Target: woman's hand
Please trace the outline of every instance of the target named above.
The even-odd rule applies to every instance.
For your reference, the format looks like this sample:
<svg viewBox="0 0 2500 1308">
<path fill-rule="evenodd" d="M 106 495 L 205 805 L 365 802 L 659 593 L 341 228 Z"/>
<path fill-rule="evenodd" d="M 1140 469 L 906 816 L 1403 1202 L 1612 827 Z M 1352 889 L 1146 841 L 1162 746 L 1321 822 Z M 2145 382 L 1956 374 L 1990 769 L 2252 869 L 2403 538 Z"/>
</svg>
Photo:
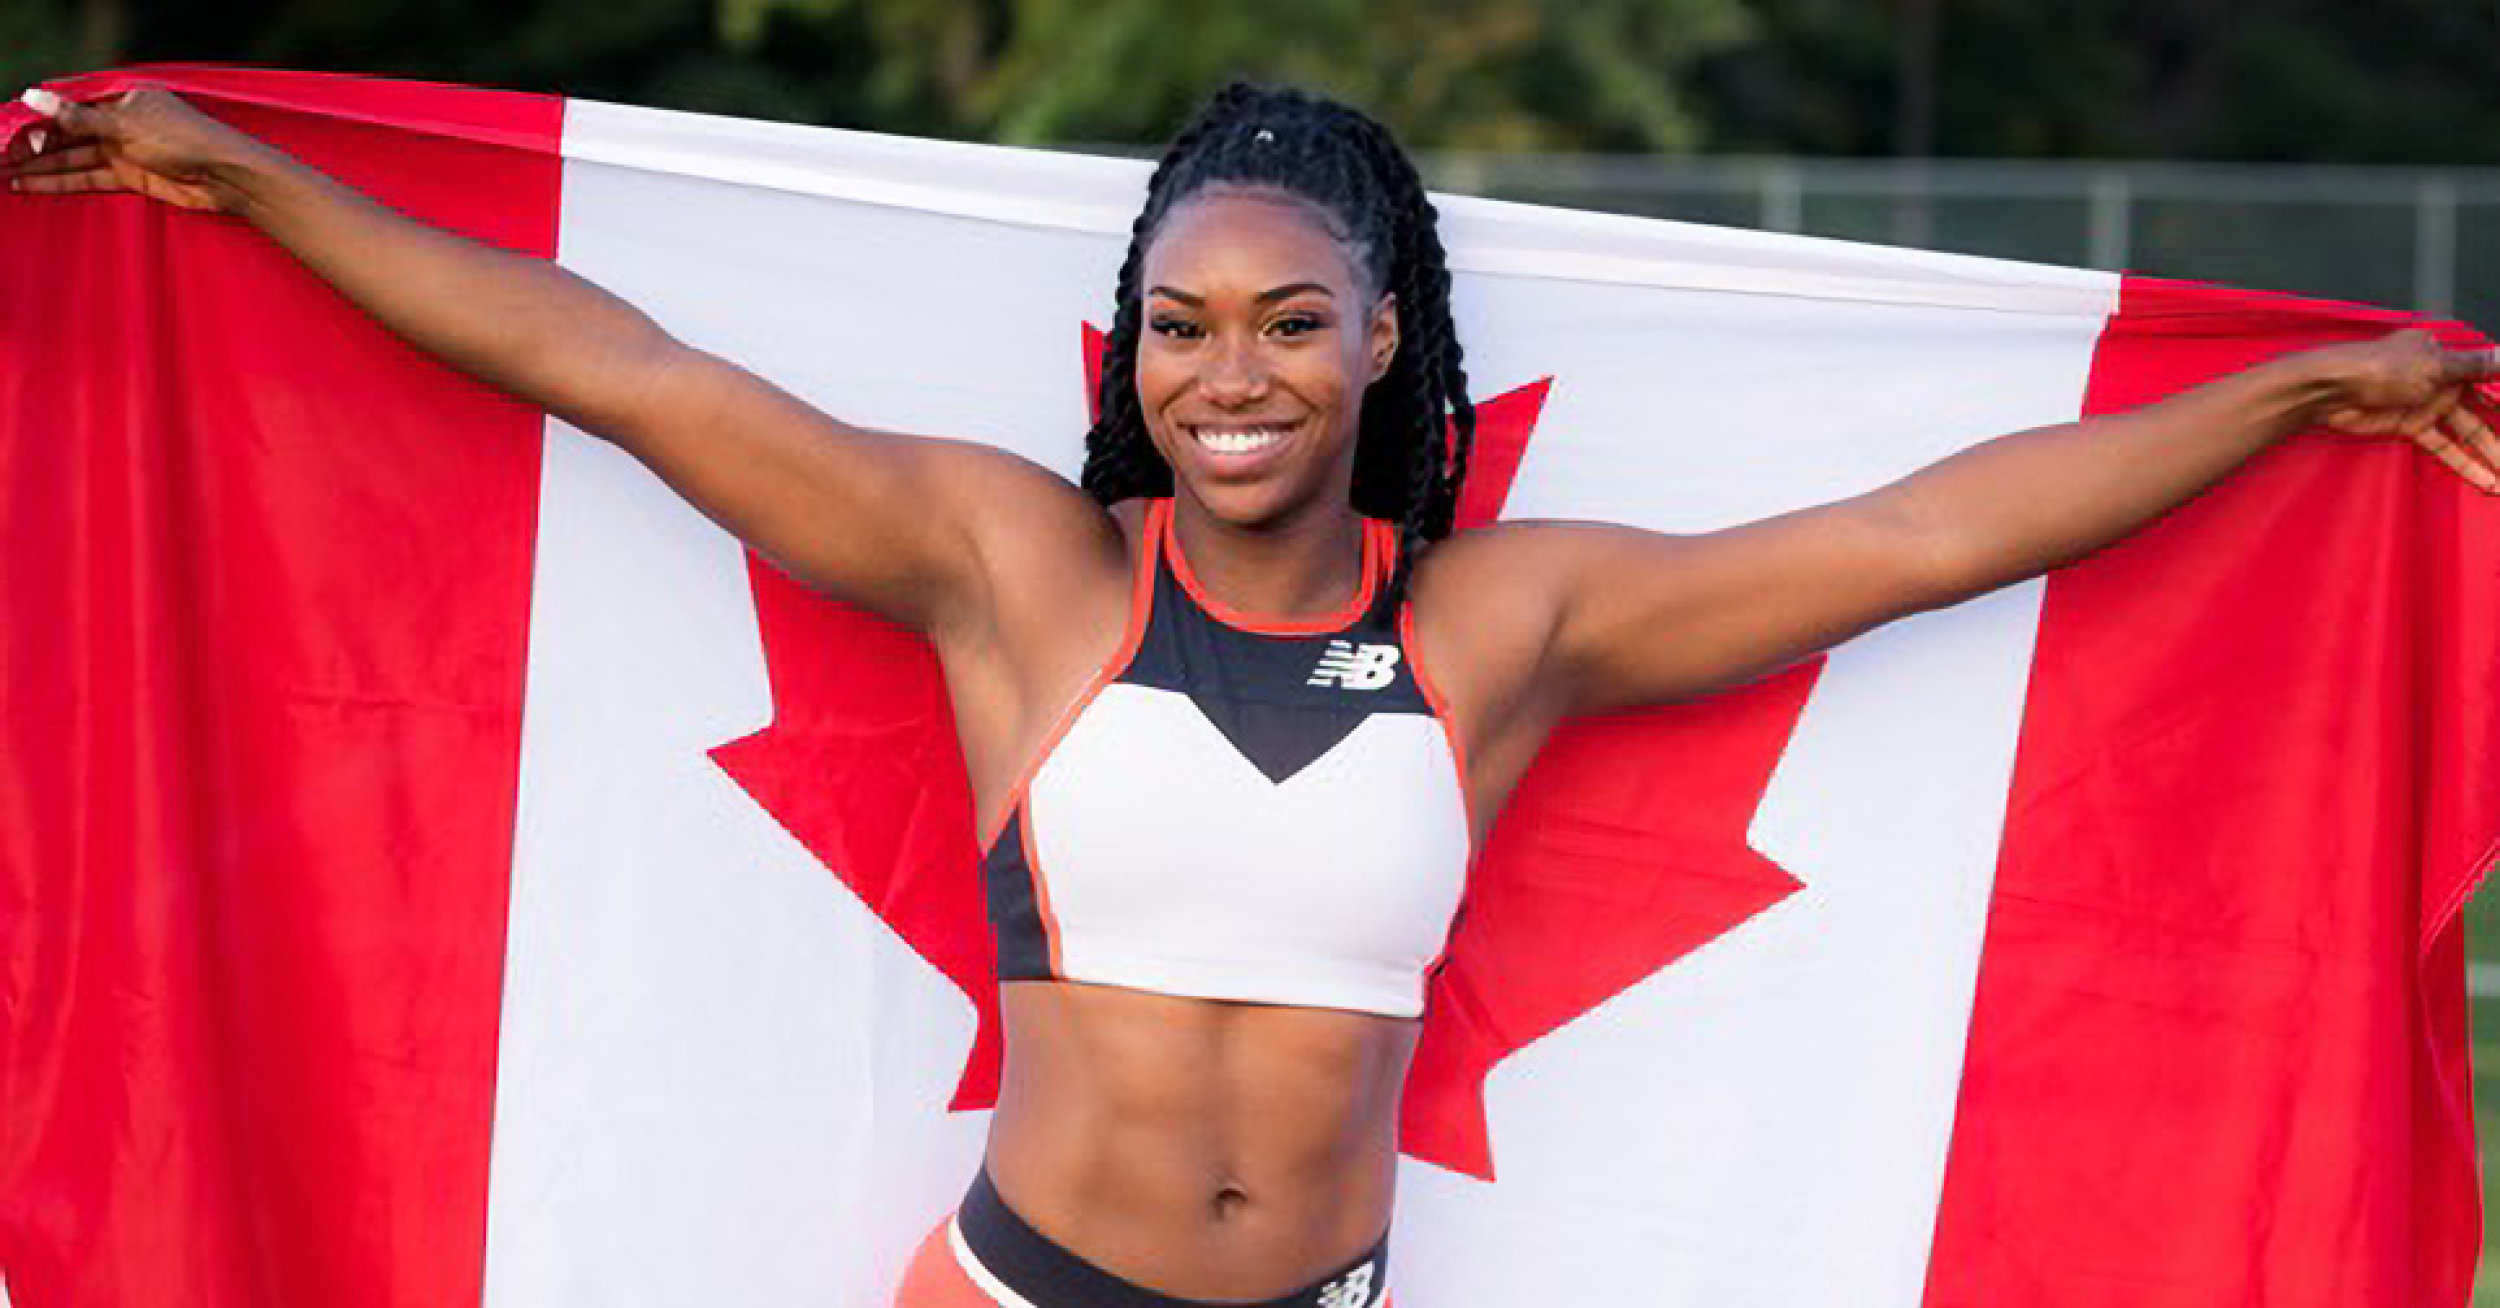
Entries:
<svg viewBox="0 0 2500 1308">
<path fill-rule="evenodd" d="M 836 420 L 736 366 L 677 342 L 639 310 L 549 260 L 504 250 L 429 225 L 362 194 L 283 152 L 210 118 L 163 89 L 145 88 L 83 105 L 37 90 L 25 102 L 50 121 L 22 134 L 0 171 L 14 191 L 51 195 L 128 192 L 243 219 L 384 327 L 429 356 L 626 449 L 699 509 L 802 580 L 846 601 L 929 633 L 978 632 L 982 659 L 1017 645 L 994 643 L 1005 617 L 984 607 L 995 596 L 1062 596 L 1072 575 L 1110 579 L 1097 593 L 1125 606 L 1126 548 L 1118 528 L 1089 497 L 1051 473 L 982 446 L 862 430 Z M 1049 635 L 1041 618 L 1015 619 Z"/>
<path fill-rule="evenodd" d="M 140 87 L 108 101 L 80 105 L 38 88 L 24 93 L 23 102 L 52 121 L 53 128 L 37 128 L 23 136 L 33 149 L 0 164 L 12 190 L 42 195 L 125 191 L 144 195 L 187 209 L 226 213 L 239 213 L 249 199 L 238 181 L 255 161 L 268 155 L 267 147 L 205 115 L 165 90 Z"/>
<path fill-rule="evenodd" d="M 2350 435 L 2402 437 L 2420 446 L 2474 486 L 2487 492 L 2500 491 L 2500 438 L 2471 405 L 2479 385 L 2500 376 L 2500 350 L 2446 350 L 2427 332 L 2416 328 L 2373 341 L 2332 347 L 2315 352 L 2331 390 L 2319 418 L 2329 429 Z"/>
</svg>

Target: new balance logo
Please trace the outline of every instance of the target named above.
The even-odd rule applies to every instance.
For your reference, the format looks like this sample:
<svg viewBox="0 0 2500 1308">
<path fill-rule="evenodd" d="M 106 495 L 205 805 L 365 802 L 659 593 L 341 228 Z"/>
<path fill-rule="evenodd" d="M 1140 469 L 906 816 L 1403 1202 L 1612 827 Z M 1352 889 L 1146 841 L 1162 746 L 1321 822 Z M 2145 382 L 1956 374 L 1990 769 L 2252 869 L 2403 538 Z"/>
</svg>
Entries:
<svg viewBox="0 0 2500 1308">
<path fill-rule="evenodd" d="M 1391 683 L 1402 652 L 1396 645 L 1358 644 L 1338 639 L 1331 640 L 1306 684 L 1313 686 L 1335 685 L 1341 689 L 1367 691 L 1380 689 Z"/>
<path fill-rule="evenodd" d="M 1366 1308 L 1373 1302 L 1372 1298 L 1375 1263 L 1368 1262 L 1325 1286 L 1318 1297 L 1319 1308 Z M 1394 647 L 1366 646 L 1365 649 L 1386 649 L 1393 663 L 1397 652 Z"/>
</svg>

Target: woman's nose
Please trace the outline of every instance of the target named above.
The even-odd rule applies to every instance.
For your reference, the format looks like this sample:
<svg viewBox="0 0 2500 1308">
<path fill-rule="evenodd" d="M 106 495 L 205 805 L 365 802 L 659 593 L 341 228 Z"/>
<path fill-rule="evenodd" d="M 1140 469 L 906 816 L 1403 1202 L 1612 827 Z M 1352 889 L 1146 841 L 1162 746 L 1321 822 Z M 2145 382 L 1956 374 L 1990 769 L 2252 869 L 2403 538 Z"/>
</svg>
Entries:
<svg viewBox="0 0 2500 1308">
<path fill-rule="evenodd" d="M 1267 363 L 1253 343 L 1219 341 L 1204 355 L 1199 381 L 1202 392 L 1211 402 L 1226 406 L 1239 406 L 1262 398 L 1270 383 Z"/>
</svg>

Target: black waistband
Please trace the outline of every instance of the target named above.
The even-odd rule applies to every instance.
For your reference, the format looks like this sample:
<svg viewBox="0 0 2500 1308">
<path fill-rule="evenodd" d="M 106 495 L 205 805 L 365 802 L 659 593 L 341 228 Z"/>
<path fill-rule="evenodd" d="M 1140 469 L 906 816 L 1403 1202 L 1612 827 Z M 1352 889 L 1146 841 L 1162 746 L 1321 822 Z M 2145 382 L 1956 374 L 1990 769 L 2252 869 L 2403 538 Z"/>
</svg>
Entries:
<svg viewBox="0 0 2500 1308">
<path fill-rule="evenodd" d="M 1372 1308 L 1385 1296 L 1386 1235 L 1374 1247 L 1336 1271 L 1293 1294 L 1254 1303 L 1219 1303 L 1178 1298 L 1136 1285 L 1086 1261 L 1042 1235 L 1005 1205 L 984 1168 L 976 1177 L 956 1217 L 966 1247 L 989 1272 L 1039 1308 Z"/>
</svg>

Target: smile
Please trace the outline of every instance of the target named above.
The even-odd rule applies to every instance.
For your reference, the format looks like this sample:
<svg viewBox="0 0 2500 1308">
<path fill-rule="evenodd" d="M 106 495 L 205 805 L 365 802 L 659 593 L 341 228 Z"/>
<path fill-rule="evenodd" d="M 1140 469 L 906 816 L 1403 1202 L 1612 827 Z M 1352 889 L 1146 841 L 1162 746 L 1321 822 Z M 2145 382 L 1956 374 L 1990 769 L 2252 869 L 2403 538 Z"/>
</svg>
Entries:
<svg viewBox="0 0 2500 1308">
<path fill-rule="evenodd" d="M 1198 445 L 1209 452 L 1220 455 L 1240 455 L 1256 453 L 1275 445 L 1289 433 L 1295 424 L 1289 423 L 1271 423 L 1224 428 L 1204 427 L 1190 427 L 1191 435 Z"/>
</svg>

